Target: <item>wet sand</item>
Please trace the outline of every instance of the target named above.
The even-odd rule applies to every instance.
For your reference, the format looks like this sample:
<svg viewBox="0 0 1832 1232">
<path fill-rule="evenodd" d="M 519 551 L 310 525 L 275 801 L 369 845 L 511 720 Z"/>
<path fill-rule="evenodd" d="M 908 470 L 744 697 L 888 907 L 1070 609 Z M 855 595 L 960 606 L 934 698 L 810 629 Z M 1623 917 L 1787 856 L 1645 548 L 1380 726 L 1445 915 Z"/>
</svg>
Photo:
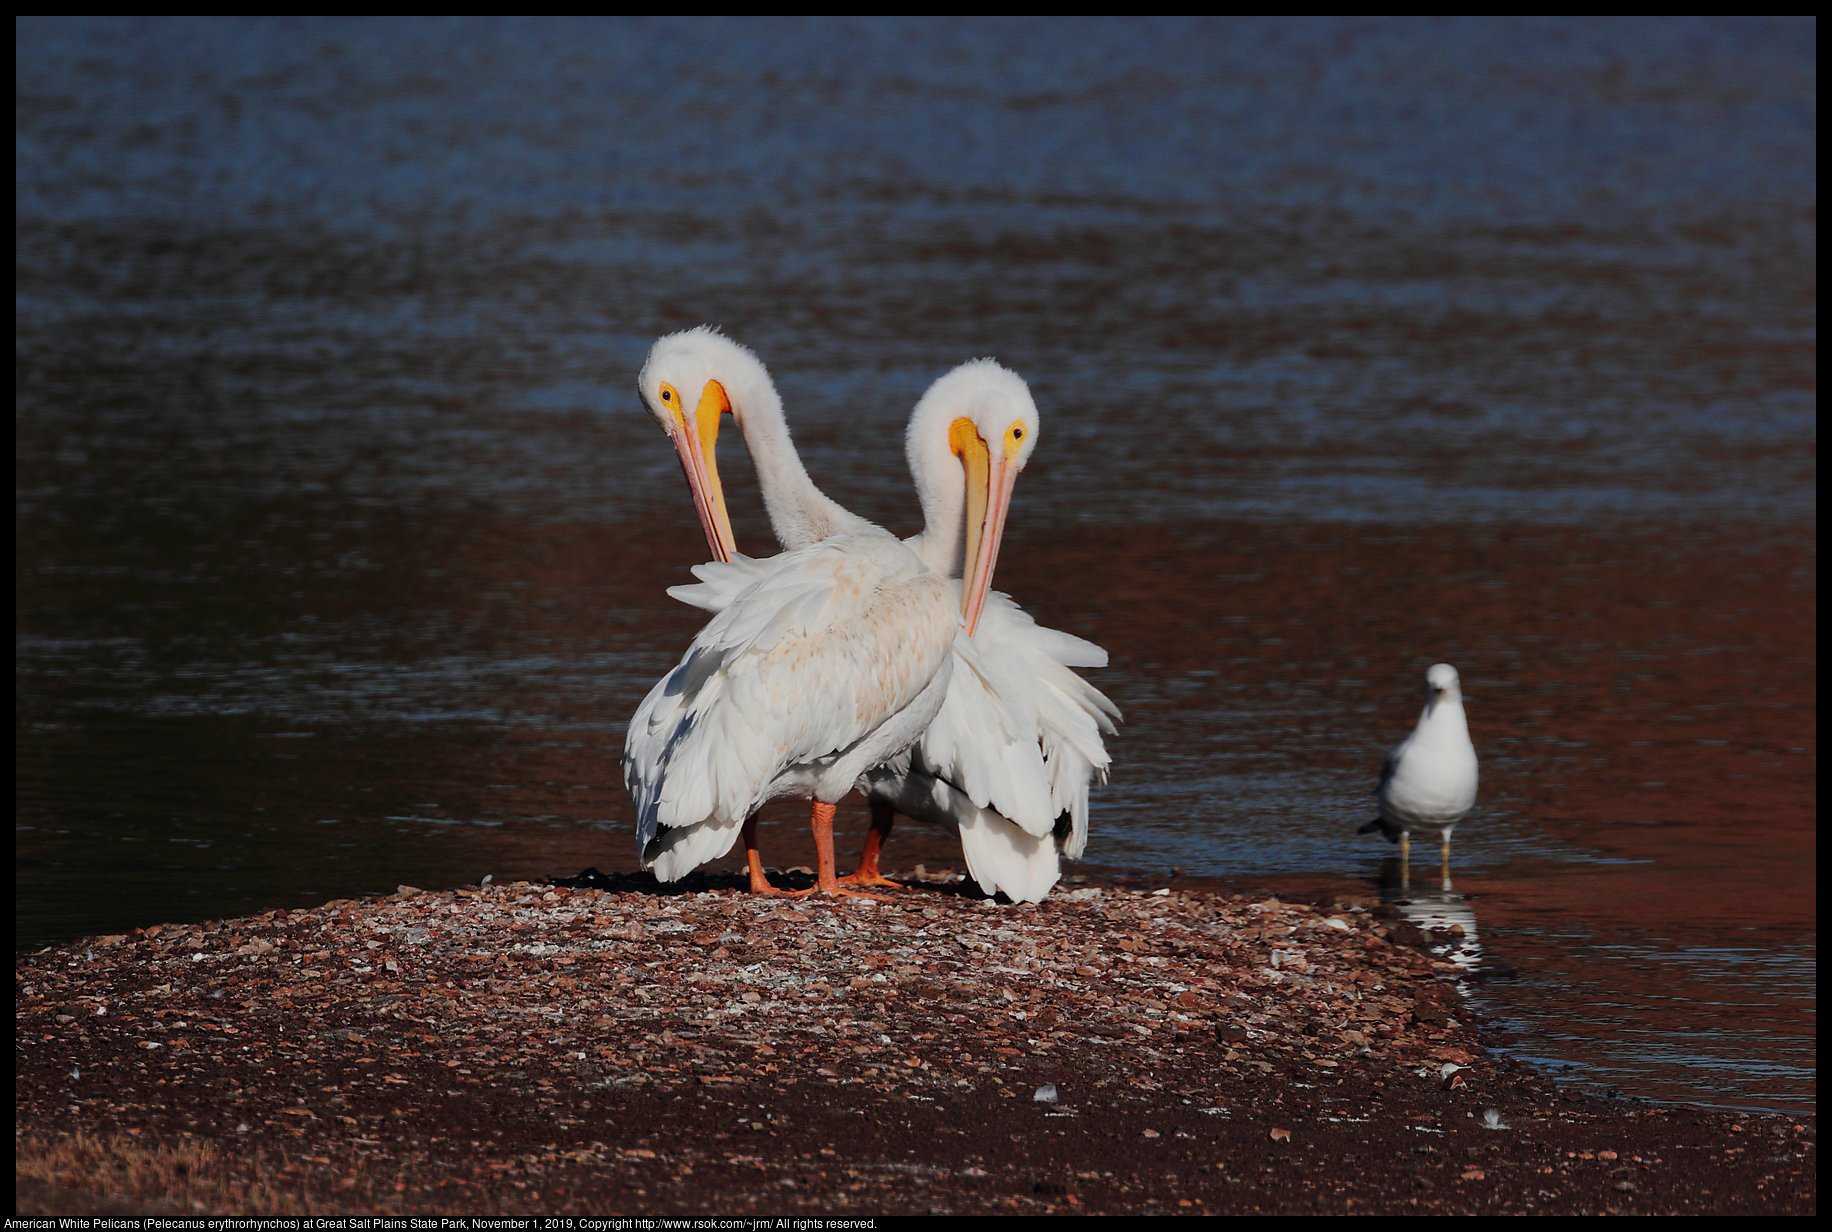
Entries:
<svg viewBox="0 0 1832 1232">
<path fill-rule="evenodd" d="M 1274 1212 L 1813 1213 L 1816 1118 L 1750 1116 L 1587 1097 L 1486 1053 L 1480 1024 L 1426 938 L 1389 907 L 1346 899 L 1314 905 L 1192 891 L 1083 886 L 1031 907 L 997 906 L 948 886 L 914 882 L 886 904 L 753 898 L 728 877 L 699 875 L 665 890 L 645 876 L 420 892 L 202 925 L 148 928 L 16 958 L 16 1208 L 20 1213 L 789 1214 Z"/>
</svg>

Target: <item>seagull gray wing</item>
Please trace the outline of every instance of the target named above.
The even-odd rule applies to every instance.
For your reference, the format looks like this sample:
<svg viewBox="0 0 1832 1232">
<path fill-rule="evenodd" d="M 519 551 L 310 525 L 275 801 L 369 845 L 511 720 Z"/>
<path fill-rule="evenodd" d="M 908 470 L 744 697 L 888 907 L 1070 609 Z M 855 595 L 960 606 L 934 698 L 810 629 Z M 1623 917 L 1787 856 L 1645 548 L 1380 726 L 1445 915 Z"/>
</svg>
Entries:
<svg viewBox="0 0 1832 1232">
<path fill-rule="evenodd" d="M 1406 742 L 1401 742 L 1388 752 L 1382 766 L 1378 783 L 1372 794 L 1378 795 L 1382 792 L 1393 777 Z"/>
</svg>

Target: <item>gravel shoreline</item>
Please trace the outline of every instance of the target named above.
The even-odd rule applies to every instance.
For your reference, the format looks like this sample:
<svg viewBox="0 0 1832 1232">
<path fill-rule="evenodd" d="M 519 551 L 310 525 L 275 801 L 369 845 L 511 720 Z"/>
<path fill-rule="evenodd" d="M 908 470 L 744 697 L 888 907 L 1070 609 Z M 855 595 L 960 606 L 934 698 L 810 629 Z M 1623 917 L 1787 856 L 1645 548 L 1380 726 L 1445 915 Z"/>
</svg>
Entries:
<svg viewBox="0 0 1832 1232">
<path fill-rule="evenodd" d="M 1391 908 L 1345 900 L 1313 905 L 1203 891 L 1088 886 L 1028 907 L 982 901 L 955 884 L 913 881 L 889 903 L 751 897 L 736 877 L 696 875 L 674 886 L 593 872 L 563 882 L 419 891 L 205 924 L 159 926 L 16 957 L 16 1208 L 20 1213 L 883 1214 L 1014 1212 L 1814 1212 L 1816 1118 L 1754 1115 L 1591 1098 L 1487 1053 L 1452 964 L 1436 959 Z"/>
</svg>

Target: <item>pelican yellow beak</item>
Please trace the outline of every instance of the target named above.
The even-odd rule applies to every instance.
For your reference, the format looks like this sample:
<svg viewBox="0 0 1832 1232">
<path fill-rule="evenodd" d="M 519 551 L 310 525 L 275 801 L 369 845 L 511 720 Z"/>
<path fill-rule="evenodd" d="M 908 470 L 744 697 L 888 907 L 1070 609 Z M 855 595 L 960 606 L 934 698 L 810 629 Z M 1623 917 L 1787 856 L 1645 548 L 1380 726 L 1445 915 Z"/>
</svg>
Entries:
<svg viewBox="0 0 1832 1232">
<path fill-rule="evenodd" d="M 724 499 L 716 461 L 716 442 L 722 415 L 731 410 L 731 404 L 722 383 L 708 379 L 692 416 L 688 415 L 683 404 L 674 409 L 670 434 L 694 498 L 697 512 L 710 549 L 717 560 L 729 562 L 737 550 Z"/>
<path fill-rule="evenodd" d="M 950 450 L 961 460 L 966 476 L 965 555 L 962 578 L 962 624 L 970 637 L 975 633 L 990 588 L 1011 497 L 1019 468 L 1012 465 L 1005 449 L 990 447 L 971 420 L 960 416 L 949 427 Z"/>
</svg>

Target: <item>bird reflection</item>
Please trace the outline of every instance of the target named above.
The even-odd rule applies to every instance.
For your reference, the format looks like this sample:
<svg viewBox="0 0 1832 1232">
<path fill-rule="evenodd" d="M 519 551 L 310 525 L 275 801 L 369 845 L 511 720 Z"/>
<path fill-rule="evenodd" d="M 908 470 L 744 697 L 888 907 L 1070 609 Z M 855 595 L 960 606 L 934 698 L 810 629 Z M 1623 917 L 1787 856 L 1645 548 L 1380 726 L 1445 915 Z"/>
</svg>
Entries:
<svg viewBox="0 0 1832 1232">
<path fill-rule="evenodd" d="M 1438 890 L 1425 890 L 1409 883 L 1399 861 L 1389 861 L 1381 871 L 1379 883 L 1381 901 L 1398 909 L 1406 922 L 1417 928 L 1421 936 L 1414 938 L 1395 938 L 1405 943 L 1426 947 L 1440 959 L 1454 964 L 1465 973 L 1474 972 L 1481 962 L 1481 949 L 1475 913 L 1467 898 L 1454 890 L 1447 874 Z"/>
</svg>

